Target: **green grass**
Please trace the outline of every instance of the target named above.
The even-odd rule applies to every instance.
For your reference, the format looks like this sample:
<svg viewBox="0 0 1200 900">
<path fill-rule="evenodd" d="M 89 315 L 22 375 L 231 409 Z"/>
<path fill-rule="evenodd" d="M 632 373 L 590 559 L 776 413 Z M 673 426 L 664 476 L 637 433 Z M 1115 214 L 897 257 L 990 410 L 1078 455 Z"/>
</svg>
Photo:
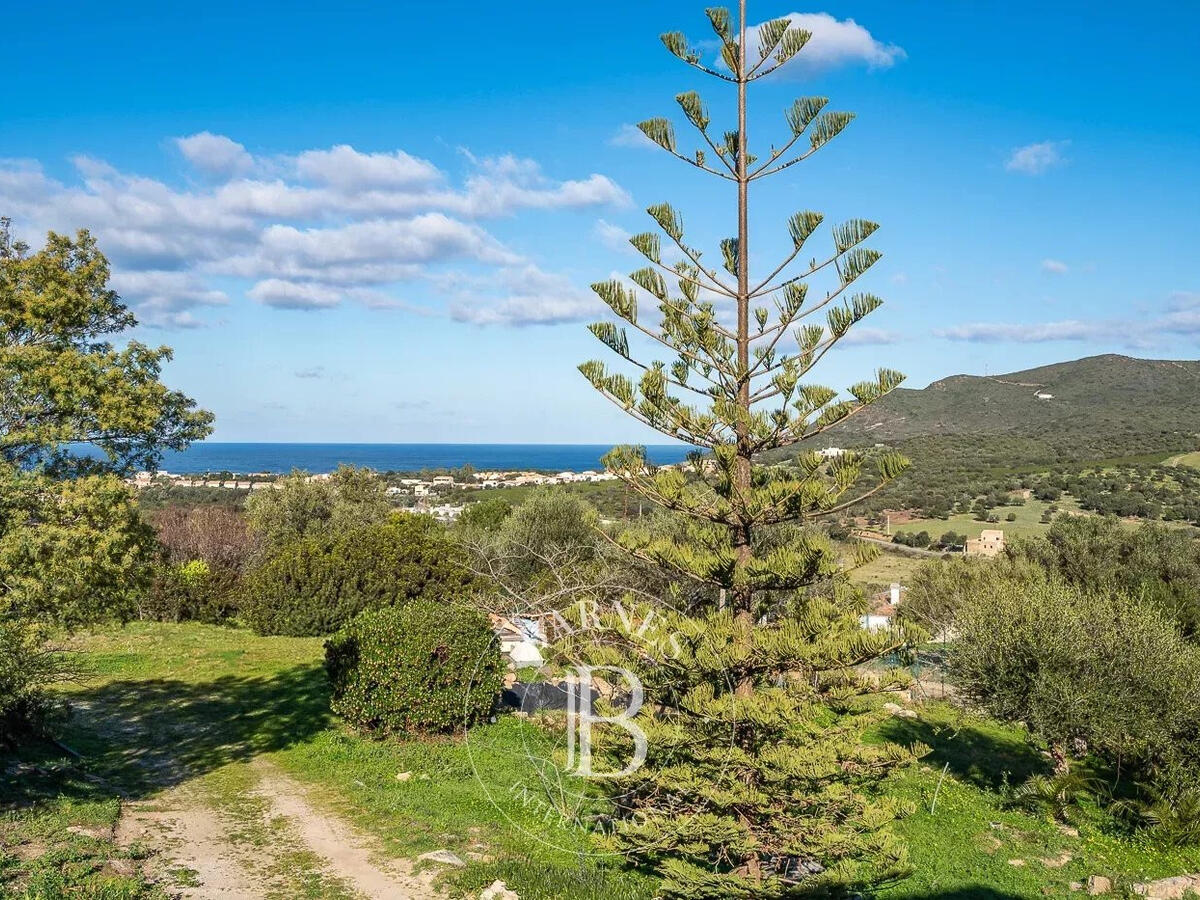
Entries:
<svg viewBox="0 0 1200 900">
<path fill-rule="evenodd" d="M 1171 457 L 1165 461 L 1167 465 L 1176 466 L 1185 466 L 1200 469 L 1200 451 L 1196 451 Z"/>
<path fill-rule="evenodd" d="M 908 745 L 919 740 L 934 749 L 919 765 L 893 778 L 888 791 L 913 803 L 918 810 L 898 824 L 898 833 L 907 841 L 915 871 L 910 879 L 881 893 L 882 898 L 948 898 L 1069 897 L 1071 883 L 1084 883 L 1091 874 L 1110 876 L 1118 886 L 1200 870 L 1200 850 L 1157 850 L 1120 831 L 1106 814 L 1089 803 L 1072 815 L 1071 833 L 1052 820 L 1003 806 L 1005 784 L 1017 785 L 1033 774 L 1049 772 L 1047 761 L 1021 729 L 964 714 L 941 702 L 924 705 L 920 720 L 892 719 L 877 736 Z"/>
<path fill-rule="evenodd" d="M 865 565 L 851 571 L 850 578 L 852 582 L 863 585 L 884 586 L 897 582 L 907 584 L 918 566 L 929 561 L 928 557 L 881 551 L 875 559 Z"/>
<path fill-rule="evenodd" d="M 138 623 L 85 636 L 76 642 L 92 672 L 91 681 L 72 687 L 70 695 L 79 712 L 63 737 L 87 757 L 85 768 L 69 765 L 48 750 L 40 764 L 51 774 L 26 784 L 2 824 L 0 875 L 25 890 L 34 878 L 60 879 L 49 892 L 0 895 L 27 898 L 67 897 L 72 878 L 90 879 L 88 890 L 113 876 L 114 846 L 66 831 L 67 826 L 90 822 L 109 828 L 117 816 L 116 786 L 136 800 L 170 784 L 188 782 L 235 823 L 239 845 L 284 844 L 271 874 L 287 895 L 331 900 L 345 896 L 339 884 L 321 878 L 314 861 L 265 824 L 250 790 L 255 780 L 249 760 L 261 755 L 308 787 L 312 800 L 376 836 L 390 853 L 407 858 L 432 849 L 451 849 L 470 863 L 446 875 L 452 895 L 472 894 L 499 877 L 525 900 L 592 900 L 654 897 L 654 880 L 640 871 L 581 854 L 592 846 L 588 835 L 510 790 L 532 775 L 524 747 L 542 733 L 529 722 L 508 716 L 472 732 L 469 745 L 461 739 L 375 741 L 347 731 L 327 715 L 320 640 L 261 638 L 233 628 Z M 1045 759 L 1021 729 L 963 715 L 945 704 L 929 704 L 917 720 L 892 718 L 874 738 L 928 745 L 934 749 L 921 763 L 894 775 L 885 788 L 917 809 L 896 827 L 911 849 L 914 875 L 880 893 L 882 900 L 1070 896 L 1069 885 L 1095 873 L 1110 876 L 1120 884 L 1200 870 L 1200 852 L 1160 851 L 1129 838 L 1101 810 L 1089 805 L 1075 815 L 1076 837 L 1048 819 L 1003 807 L 1003 790 L 1046 768 Z M 160 898 L 135 874 L 82 896 L 102 898 Z M 32 864 L 14 849 L 40 846 L 48 851 Z"/>
<path fill-rule="evenodd" d="M 992 512 L 999 516 L 1000 521 L 996 523 L 979 522 L 969 513 L 953 515 L 946 519 L 918 519 L 892 526 L 892 533 L 918 533 L 924 529 L 935 539 L 949 530 L 965 535 L 972 539 L 977 538 L 983 529 L 1002 529 L 1008 538 L 1037 536 L 1046 532 L 1050 526 L 1041 522 L 1042 514 L 1051 504 L 1031 498 L 1022 506 L 996 507 Z M 1065 496 L 1055 504 L 1061 512 L 1079 511 L 1073 498 Z M 1011 513 L 1016 515 L 1015 521 L 1009 522 L 1004 518 Z"/>
<path fill-rule="evenodd" d="M 376 741 L 350 732 L 330 717 L 321 639 L 262 638 L 243 630 L 210 626 L 133 623 L 123 628 L 100 631 L 75 640 L 92 679 L 69 692 L 78 711 L 63 738 L 87 758 L 89 769 L 134 798 L 183 782 L 195 783 L 228 814 L 251 821 L 254 814 L 242 815 L 249 760 L 262 755 L 308 786 L 323 804 L 379 838 L 390 853 L 409 858 L 434 849 L 450 849 L 464 858 L 483 856 L 449 875 L 459 890 L 476 890 L 500 878 L 527 900 L 560 898 L 652 897 L 654 882 L 649 876 L 579 855 L 591 847 L 589 834 L 524 799 L 513 785 L 538 782 L 524 747 L 541 734 L 534 726 L 511 716 L 473 730 L 469 740 Z M 336 885 L 318 885 L 295 896 L 338 897 Z M 264 838 L 249 831 L 238 839 L 252 844 Z M 396 780 L 401 772 L 412 773 L 408 782 Z"/>
<path fill-rule="evenodd" d="M 140 847 L 118 848 L 112 837 L 120 812 L 120 803 L 111 789 L 96 782 L 52 746 L 39 744 L 23 747 L 20 759 L 0 753 L 0 898 L 15 900 L 52 900 L 69 897 L 85 897 L 94 900 L 166 900 L 166 895 L 143 875 L 140 861 L 144 855 Z"/>
</svg>

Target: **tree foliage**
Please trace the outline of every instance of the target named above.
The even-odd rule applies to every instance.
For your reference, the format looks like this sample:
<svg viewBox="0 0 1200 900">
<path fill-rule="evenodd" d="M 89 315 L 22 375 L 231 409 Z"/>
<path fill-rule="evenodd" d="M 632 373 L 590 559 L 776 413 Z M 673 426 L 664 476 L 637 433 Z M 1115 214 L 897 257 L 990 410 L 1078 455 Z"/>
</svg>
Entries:
<svg viewBox="0 0 1200 900">
<path fill-rule="evenodd" d="M 820 212 L 799 210 L 785 223 L 788 250 L 782 262 L 751 271 L 749 201 L 752 184 L 803 162 L 839 135 L 854 116 L 828 108 L 826 97 L 801 97 L 783 112 L 783 139 L 757 154 L 749 145 L 746 91 L 800 54 L 812 35 L 783 18 L 750 28 L 743 1 L 736 17 L 723 8 L 707 10 L 722 62 L 711 67 L 680 32 L 664 34 L 661 41 L 676 58 L 736 88 L 737 123 L 726 129 L 715 127 L 706 105 L 694 90 L 675 98 L 702 146 L 684 150 L 669 118 L 640 122 L 641 132 L 671 155 L 737 187 L 735 235 L 720 241 L 717 266 L 707 266 L 686 233 L 682 214 L 666 202 L 647 208 L 658 230 L 633 235 L 630 242 L 648 263 L 624 280 L 612 279 L 592 286 L 617 319 L 594 323 L 589 329 L 635 376 L 593 359 L 579 369 L 601 394 L 648 427 L 701 449 L 685 467 L 655 468 L 640 447 L 618 447 L 605 458 L 606 466 L 636 491 L 685 520 L 674 530 L 630 527 L 614 539 L 635 557 L 718 591 L 727 608 L 702 610 L 676 624 L 697 642 L 686 658 L 696 672 L 678 671 L 653 652 L 654 663 L 613 632 L 613 645 L 649 676 L 671 672 L 653 727 L 679 753 L 644 776 L 654 782 L 622 796 L 615 843 L 630 852 L 649 846 L 671 897 L 772 897 L 819 889 L 835 891 L 869 884 L 903 869 L 903 853 L 880 830 L 896 810 L 872 799 L 866 782 L 911 756 L 895 748 L 866 751 L 857 740 L 868 717 L 848 699 L 875 692 L 852 667 L 904 643 L 902 634 L 863 635 L 852 602 L 830 605 L 815 596 L 800 614 L 772 619 L 773 595 L 838 578 L 844 563 L 828 537 L 812 528 L 787 529 L 785 541 L 761 538 L 778 527 L 836 513 L 859 499 L 848 492 L 865 476 L 865 456 L 849 453 L 829 460 L 794 447 L 844 422 L 897 387 L 903 376 L 887 368 L 841 392 L 810 380 L 816 365 L 883 301 L 853 287 L 881 255 L 865 244 L 879 226 L 855 217 L 831 225 L 829 249 L 802 263 L 826 217 Z M 904 471 L 908 461 L 888 453 L 875 455 L 872 492 Z M 656 344 L 666 357 L 643 362 L 630 337 Z M 794 457 L 770 466 L 756 463 L 757 455 L 792 447 Z M 824 295 L 814 286 L 827 277 Z"/>
<path fill-rule="evenodd" d="M 314 478 L 299 470 L 279 480 L 273 489 L 256 491 L 247 501 L 246 512 L 250 529 L 269 547 L 280 547 L 301 538 L 337 534 L 355 527 L 386 521 L 394 509 L 386 496 L 386 482 L 371 470 L 342 464 L 327 478 Z"/>
<path fill-rule="evenodd" d="M 41 690 L 66 672 L 63 658 L 48 642 L 52 633 L 104 619 L 130 615 L 158 555 L 152 532 L 139 515 L 132 493 L 117 476 L 135 467 L 155 467 L 163 450 L 181 448 L 208 433 L 211 415 L 159 381 L 162 363 L 171 357 L 169 348 L 152 349 L 134 341 L 119 349 L 111 341 L 136 322 L 108 285 L 109 265 L 86 231 L 72 238 L 50 233 L 45 248 L 34 253 L 11 237 L 8 220 L 0 218 L 0 651 L 0 741 L 28 723 L 27 717 L 43 706 Z"/>
<path fill-rule="evenodd" d="M 363 610 L 401 606 L 417 598 L 446 602 L 459 601 L 473 589 L 473 579 L 459 548 L 438 523 L 429 517 L 395 513 L 387 522 L 350 528 L 340 532 L 301 538 L 272 550 L 260 566 L 251 571 L 243 585 L 241 613 L 248 624 L 261 634 L 322 635 L 336 631 Z"/>
<path fill-rule="evenodd" d="M 162 364 L 172 358 L 169 347 L 152 348 L 132 340 L 123 348 L 114 347 L 112 338 L 136 324 L 134 317 L 109 286 L 109 265 L 89 233 L 81 230 L 74 238 L 51 233 L 43 250 L 33 253 L 10 237 L 8 220 L 0 220 L 0 384 L 4 388 L 0 409 L 0 459 L 20 469 L 39 464 L 57 472 L 91 471 L 102 468 L 121 473 L 138 468 L 154 468 L 164 450 L 179 450 L 209 434 L 212 417 L 182 393 L 168 389 L 160 380 Z M 79 451 L 82 444 L 102 452 L 99 461 Z"/>
</svg>

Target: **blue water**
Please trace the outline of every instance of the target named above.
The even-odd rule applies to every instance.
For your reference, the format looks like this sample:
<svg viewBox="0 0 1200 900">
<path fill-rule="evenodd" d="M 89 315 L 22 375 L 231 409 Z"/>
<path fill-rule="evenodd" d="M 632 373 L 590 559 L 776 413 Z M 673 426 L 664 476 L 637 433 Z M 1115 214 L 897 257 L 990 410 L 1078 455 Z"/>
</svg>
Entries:
<svg viewBox="0 0 1200 900">
<path fill-rule="evenodd" d="M 477 470 L 525 470 L 580 471 L 600 468 L 600 457 L 611 449 L 610 445 L 497 444 L 329 444 L 307 443 L 236 443 L 200 442 L 182 452 L 165 454 L 160 469 L 173 473 L 219 472 L 251 473 L 264 472 L 279 473 L 300 469 L 313 473 L 331 472 L 342 463 L 380 470 L 413 471 L 424 469 L 454 468 L 469 464 Z M 682 445 L 653 445 L 646 448 L 648 458 L 659 465 L 682 461 L 692 448 Z"/>
</svg>

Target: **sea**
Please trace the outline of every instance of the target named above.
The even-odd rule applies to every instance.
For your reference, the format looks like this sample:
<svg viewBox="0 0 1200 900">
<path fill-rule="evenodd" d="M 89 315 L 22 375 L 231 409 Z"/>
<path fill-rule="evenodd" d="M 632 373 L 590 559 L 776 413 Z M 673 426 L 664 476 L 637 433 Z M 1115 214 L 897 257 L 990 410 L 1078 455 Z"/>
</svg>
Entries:
<svg viewBox="0 0 1200 900">
<path fill-rule="evenodd" d="M 297 468 L 313 474 L 331 472 L 342 464 L 366 467 L 380 471 L 419 471 L 423 469 L 458 468 L 468 464 L 478 470 L 587 471 L 601 468 L 600 458 L 611 449 L 611 445 L 557 444 L 448 444 L 426 443 L 396 444 L 372 443 L 239 443 L 206 441 L 193 444 L 186 451 L 165 453 L 159 470 L 179 474 L 227 471 L 240 474 L 259 473 L 285 473 Z M 677 445 L 646 445 L 647 457 L 657 465 L 681 462 L 693 448 Z"/>
</svg>

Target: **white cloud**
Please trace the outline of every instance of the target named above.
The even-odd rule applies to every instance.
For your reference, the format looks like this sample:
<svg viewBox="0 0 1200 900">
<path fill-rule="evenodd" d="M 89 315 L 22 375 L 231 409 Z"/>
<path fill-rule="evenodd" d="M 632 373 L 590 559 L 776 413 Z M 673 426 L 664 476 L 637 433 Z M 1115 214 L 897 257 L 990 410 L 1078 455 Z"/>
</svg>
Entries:
<svg viewBox="0 0 1200 900">
<path fill-rule="evenodd" d="M 1005 168 L 1009 171 L 1029 175 L 1039 175 L 1066 162 L 1063 154 L 1070 141 L 1042 141 L 1014 149 L 1005 164 Z"/>
<path fill-rule="evenodd" d="M 39 232 L 91 228 L 111 262 L 119 285 L 144 323 L 163 327 L 203 324 L 194 313 L 229 300 L 209 283 L 215 277 L 253 281 L 249 297 L 272 306 L 313 309 L 334 306 L 347 297 L 375 308 L 404 308 L 428 314 L 430 309 L 392 297 L 387 286 L 426 277 L 440 267 L 463 264 L 476 269 L 519 269 L 528 262 L 478 222 L 531 209 L 546 211 L 629 204 L 628 193 L 600 173 L 562 181 L 546 175 L 536 161 L 511 155 L 477 158 L 467 153 L 468 173 L 456 184 L 431 163 L 400 150 L 365 154 L 347 145 L 308 150 L 291 157 L 255 157 L 229 137 L 204 132 L 175 140 L 180 153 L 210 181 L 183 187 L 121 170 L 85 155 L 75 158 L 75 181 L 50 179 L 37 161 L 0 159 L 0 209 L 13 217 L 22 235 L 34 243 Z M 512 321 L 538 318 L 530 291 L 513 291 L 510 307 Z M 504 279 L 489 279 L 492 289 Z"/>
<path fill-rule="evenodd" d="M 859 326 L 850 330 L 841 341 L 849 345 L 862 345 L 866 346 L 894 344 L 902 340 L 902 336 L 895 332 L 886 329 L 863 326 Z"/>
<path fill-rule="evenodd" d="M 1041 270 L 1046 273 L 1050 274 L 1059 275 L 1066 274 L 1070 268 L 1068 264 L 1056 259 L 1048 258 L 1041 261 Z"/>
<path fill-rule="evenodd" d="M 182 154 L 194 167 L 208 175 L 223 177 L 230 177 L 246 173 L 252 169 L 254 164 L 252 157 L 242 145 L 223 135 L 218 135 L 205 131 L 190 136 L 175 138 L 175 144 Z"/>
<path fill-rule="evenodd" d="M 1117 328 L 1113 323 L 1065 320 L 1056 322 L 1025 324 L 1001 323 L 973 323 L 936 329 L 935 336 L 950 340 L 983 343 L 1008 342 L 1031 343 L 1058 341 L 1083 341 L 1112 336 Z"/>
<path fill-rule="evenodd" d="M 606 247 L 617 252 L 636 252 L 629 242 L 631 233 L 620 227 L 600 218 L 593 228 L 593 232 L 598 240 Z"/>
<path fill-rule="evenodd" d="M 150 325 L 172 327 L 193 327 L 202 324 L 189 310 L 199 306 L 223 306 L 230 302 L 225 292 L 208 288 L 201 279 L 191 273 L 178 271 L 125 271 L 112 274 L 111 286 L 128 301 L 137 305 L 141 322 Z"/>
<path fill-rule="evenodd" d="M 298 310 L 314 310 L 331 308 L 340 305 L 343 296 L 340 291 L 320 284 L 295 282 L 278 279 L 266 279 L 255 284 L 247 293 L 249 297 L 262 304 L 276 308 Z"/>
<path fill-rule="evenodd" d="M 636 149 L 653 149 L 658 146 L 652 141 L 634 124 L 626 123 L 621 125 L 609 139 L 608 143 L 613 146 Z"/>
<path fill-rule="evenodd" d="M 339 145 L 327 150 L 310 150 L 300 154 L 295 161 L 296 170 L 301 177 L 333 186 L 343 190 L 385 189 L 408 188 L 437 182 L 441 177 L 439 170 L 430 162 L 412 156 L 399 149 L 391 153 L 362 153 L 347 145 Z"/>
<path fill-rule="evenodd" d="M 800 76 L 855 63 L 864 63 L 873 68 L 886 68 L 905 58 L 905 52 L 900 46 L 880 42 L 865 28 L 852 19 L 839 20 L 827 13 L 805 13 L 791 12 L 777 18 L 789 18 L 792 27 L 810 32 L 812 37 L 804 48 L 780 69 L 779 76 L 790 74 Z M 752 63 L 759 59 L 759 26 L 754 26 L 747 37 L 748 50 L 747 59 Z"/>
<path fill-rule="evenodd" d="M 294 373 L 296 378 L 303 379 L 322 379 L 325 375 L 325 371 L 323 366 L 318 365 L 309 368 L 298 370 Z"/>
<path fill-rule="evenodd" d="M 500 272 L 498 290 L 467 292 L 451 306 L 451 315 L 455 320 L 484 325 L 499 324 L 514 325 L 553 324 L 578 321 L 597 315 L 605 307 L 592 292 L 578 289 L 565 276 L 545 272 L 533 265 L 506 268 Z"/>
<path fill-rule="evenodd" d="M 1114 342 L 1128 347 L 1143 348 L 1161 345 L 1184 336 L 1200 335 L 1200 294 L 1177 292 L 1169 297 L 1162 312 L 1148 314 L 1136 319 L 1068 320 L 1039 323 L 970 323 L 934 329 L 934 336 L 948 340 L 978 343 L 1036 343 L 1062 341 L 1077 342 Z"/>
</svg>

